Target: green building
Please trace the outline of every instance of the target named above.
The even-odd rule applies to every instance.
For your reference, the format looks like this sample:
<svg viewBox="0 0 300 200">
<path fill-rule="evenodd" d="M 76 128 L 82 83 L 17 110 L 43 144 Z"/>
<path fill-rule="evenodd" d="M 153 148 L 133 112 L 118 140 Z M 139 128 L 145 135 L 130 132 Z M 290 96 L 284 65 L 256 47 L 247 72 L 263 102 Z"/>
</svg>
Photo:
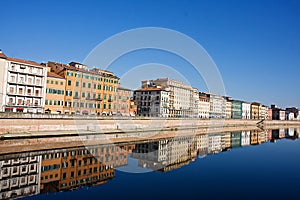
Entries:
<svg viewBox="0 0 300 200">
<path fill-rule="evenodd" d="M 232 103 L 232 118 L 235 119 L 242 119 L 242 101 L 237 100 L 233 100 Z"/>
</svg>

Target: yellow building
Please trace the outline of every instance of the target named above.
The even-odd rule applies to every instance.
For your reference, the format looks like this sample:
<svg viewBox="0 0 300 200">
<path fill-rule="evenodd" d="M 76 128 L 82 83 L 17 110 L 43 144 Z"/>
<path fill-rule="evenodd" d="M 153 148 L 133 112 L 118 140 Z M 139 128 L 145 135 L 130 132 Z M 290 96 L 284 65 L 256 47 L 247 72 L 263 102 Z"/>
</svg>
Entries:
<svg viewBox="0 0 300 200">
<path fill-rule="evenodd" d="M 44 112 L 47 113 L 55 114 L 59 114 L 63 113 L 64 107 L 65 87 L 66 80 L 63 77 L 52 72 L 48 71 L 47 74 L 46 93 L 45 103 Z"/>
<path fill-rule="evenodd" d="M 69 64 L 64 64 L 52 62 L 48 62 L 48 67 L 50 67 L 51 71 L 65 78 L 66 82 L 65 90 L 64 109 L 64 114 L 75 114 L 92 115 L 99 114 L 105 115 L 112 114 L 116 112 L 117 106 L 117 89 L 119 86 L 119 78 L 117 77 L 111 72 L 104 70 L 96 69 L 88 70 L 87 66 L 79 63 L 73 62 Z"/>
<path fill-rule="evenodd" d="M 251 104 L 251 119 L 259 119 L 259 109 L 261 105 L 260 103 L 254 103 L 256 102 L 252 103 Z"/>
</svg>

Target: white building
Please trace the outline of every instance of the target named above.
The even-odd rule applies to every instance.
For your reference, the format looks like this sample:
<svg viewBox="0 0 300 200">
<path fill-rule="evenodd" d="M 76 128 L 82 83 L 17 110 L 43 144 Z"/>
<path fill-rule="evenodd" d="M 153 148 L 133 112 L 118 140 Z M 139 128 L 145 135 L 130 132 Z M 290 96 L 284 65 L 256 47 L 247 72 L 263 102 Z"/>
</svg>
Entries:
<svg viewBox="0 0 300 200">
<path fill-rule="evenodd" d="M 0 93 L 0 102 L 1 104 L 0 111 L 5 112 L 21 112 L 42 113 L 45 99 L 46 84 L 47 68 L 35 62 L 29 61 L 14 58 L 6 57 L 0 50 L 0 80 L 1 84 Z"/>
<path fill-rule="evenodd" d="M 195 89 L 191 87 L 191 86 L 179 81 L 174 80 L 167 78 L 159 78 L 155 80 L 148 80 L 142 81 L 142 88 L 153 87 L 159 86 L 163 88 L 167 91 L 169 91 L 169 116 L 172 117 L 193 117 L 198 115 L 198 110 L 195 110 Z"/>
<path fill-rule="evenodd" d="M 279 120 L 285 120 L 286 116 L 285 118 L 285 110 L 280 110 L 279 113 Z"/>
<path fill-rule="evenodd" d="M 251 119 L 251 104 L 247 102 L 242 102 L 242 119 Z"/>
<path fill-rule="evenodd" d="M 133 99 L 136 103 L 138 107 L 137 108 L 137 113 L 139 116 L 156 117 L 168 117 L 169 115 L 169 92 L 161 88 L 143 88 L 139 90 L 135 90 L 133 95 Z"/>
<path fill-rule="evenodd" d="M 199 101 L 198 112 L 199 118 L 209 119 L 207 118 L 209 118 L 210 106 L 210 100 L 208 95 L 199 93 Z"/>
<path fill-rule="evenodd" d="M 210 113 L 209 117 L 212 118 L 225 118 L 226 116 L 226 99 L 223 97 L 219 95 L 211 94 L 209 94 L 210 100 Z"/>
<path fill-rule="evenodd" d="M 24 157 L 11 159 L 0 160 L 0 199 L 8 199 L 27 196 L 32 195 L 39 194 L 40 192 L 41 165 L 41 156 L 32 156 L 28 157 Z"/>
</svg>

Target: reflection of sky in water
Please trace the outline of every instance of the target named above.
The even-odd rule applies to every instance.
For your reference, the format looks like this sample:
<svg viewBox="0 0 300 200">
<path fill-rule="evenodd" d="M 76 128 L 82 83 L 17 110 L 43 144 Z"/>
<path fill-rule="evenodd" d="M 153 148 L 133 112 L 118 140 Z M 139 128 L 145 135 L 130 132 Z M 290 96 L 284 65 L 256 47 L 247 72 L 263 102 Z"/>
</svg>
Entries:
<svg viewBox="0 0 300 200">
<path fill-rule="evenodd" d="M 155 171 L 148 173 L 137 174 L 124 172 L 127 170 L 146 170 L 138 167 L 137 160 L 129 158 L 129 165 L 116 170 L 115 177 L 106 184 L 88 188 L 86 187 L 70 192 L 62 192 L 54 194 L 36 196 L 33 198 L 42 199 L 47 198 L 52 199 L 61 198 L 59 199 L 67 198 L 82 199 L 87 197 L 92 198 L 108 198 L 112 199 L 121 198 L 162 199 L 160 198 L 175 199 L 265 199 L 298 199 L 298 194 L 300 175 L 299 171 L 300 167 L 300 140 L 293 141 L 293 140 L 282 139 L 274 143 L 267 142 L 260 145 L 237 148 L 216 154 L 209 155 L 202 159 L 197 158 L 196 161 L 175 170 L 164 173 Z"/>
</svg>

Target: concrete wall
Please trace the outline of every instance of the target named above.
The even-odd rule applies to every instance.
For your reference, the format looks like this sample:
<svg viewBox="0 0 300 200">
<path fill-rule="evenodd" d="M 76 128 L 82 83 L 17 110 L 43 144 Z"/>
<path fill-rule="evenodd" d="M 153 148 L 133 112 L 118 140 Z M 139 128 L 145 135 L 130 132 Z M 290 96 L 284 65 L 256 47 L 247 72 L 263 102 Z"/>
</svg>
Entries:
<svg viewBox="0 0 300 200">
<path fill-rule="evenodd" d="M 190 119 L 169 119 L 155 118 L 151 119 L 147 118 L 142 119 L 140 118 L 131 118 L 99 119 L 85 118 L 87 119 L 79 118 L 60 119 L 52 118 L 46 119 L 42 119 L 34 118 L 36 119 L 26 118 L 21 119 L 16 118 L 12 119 L 0 119 L 0 133 L 28 133 L 33 132 L 56 131 L 76 131 L 80 132 L 93 131 L 99 132 L 122 131 L 135 131 L 156 130 L 160 130 L 172 128 L 184 129 L 185 128 L 194 128 L 217 127 L 244 126 L 255 126 L 258 121 L 252 120 L 212 120 Z"/>
</svg>

